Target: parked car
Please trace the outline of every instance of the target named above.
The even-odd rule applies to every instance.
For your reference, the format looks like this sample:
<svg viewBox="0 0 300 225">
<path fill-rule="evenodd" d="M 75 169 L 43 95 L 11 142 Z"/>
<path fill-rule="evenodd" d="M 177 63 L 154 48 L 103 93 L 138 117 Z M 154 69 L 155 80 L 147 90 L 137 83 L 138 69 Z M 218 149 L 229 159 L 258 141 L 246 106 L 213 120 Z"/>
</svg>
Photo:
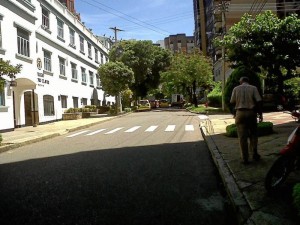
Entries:
<svg viewBox="0 0 300 225">
<path fill-rule="evenodd" d="M 138 109 L 136 110 L 140 111 L 147 110 L 151 110 L 151 108 L 149 100 L 139 100 L 138 105 Z"/>
<path fill-rule="evenodd" d="M 157 100 L 149 100 L 151 108 L 158 108 L 159 106 L 159 101 Z"/>
<path fill-rule="evenodd" d="M 162 108 L 166 108 L 170 107 L 170 103 L 168 99 L 161 99 L 159 102 L 159 107 Z"/>
</svg>

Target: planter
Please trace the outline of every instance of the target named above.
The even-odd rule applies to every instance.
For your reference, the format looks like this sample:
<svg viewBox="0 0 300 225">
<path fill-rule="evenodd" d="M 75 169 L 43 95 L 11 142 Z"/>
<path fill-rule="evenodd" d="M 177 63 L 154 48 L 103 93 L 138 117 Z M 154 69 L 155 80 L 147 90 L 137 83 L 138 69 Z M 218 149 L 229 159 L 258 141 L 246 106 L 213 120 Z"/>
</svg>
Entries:
<svg viewBox="0 0 300 225">
<path fill-rule="evenodd" d="M 81 119 L 82 117 L 81 113 L 65 113 L 62 115 L 62 119 L 65 120 L 74 120 Z"/>
<path fill-rule="evenodd" d="M 92 114 L 93 115 L 96 115 L 98 113 L 94 112 L 82 112 L 82 118 L 90 118 Z"/>
</svg>

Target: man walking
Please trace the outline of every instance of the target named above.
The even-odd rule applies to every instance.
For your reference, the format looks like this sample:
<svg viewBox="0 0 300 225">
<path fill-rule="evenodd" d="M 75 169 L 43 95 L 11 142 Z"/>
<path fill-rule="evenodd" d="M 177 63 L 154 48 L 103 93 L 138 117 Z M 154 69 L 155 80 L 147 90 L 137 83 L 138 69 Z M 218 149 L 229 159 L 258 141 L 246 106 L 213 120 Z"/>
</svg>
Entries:
<svg viewBox="0 0 300 225">
<path fill-rule="evenodd" d="M 235 104 L 235 108 L 236 112 L 235 117 L 235 123 L 237 127 L 237 131 L 238 135 L 242 161 L 243 164 L 249 164 L 248 139 L 250 139 L 250 143 L 249 147 L 253 155 L 253 159 L 257 161 L 261 158 L 257 151 L 258 138 L 257 135 L 257 112 L 259 115 L 259 121 L 260 123 L 263 119 L 261 105 L 262 99 L 256 87 L 249 84 L 249 80 L 248 77 L 240 77 L 240 85 L 234 88 L 232 94 L 231 98 L 230 103 Z"/>
</svg>

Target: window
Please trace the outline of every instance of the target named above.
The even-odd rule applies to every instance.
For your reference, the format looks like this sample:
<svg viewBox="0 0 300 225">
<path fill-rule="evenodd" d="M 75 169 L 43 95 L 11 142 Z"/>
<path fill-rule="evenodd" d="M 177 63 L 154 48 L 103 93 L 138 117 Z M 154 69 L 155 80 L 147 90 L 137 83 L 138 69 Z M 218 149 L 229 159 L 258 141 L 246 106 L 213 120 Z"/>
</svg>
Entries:
<svg viewBox="0 0 300 225">
<path fill-rule="evenodd" d="M 63 39 L 64 37 L 64 31 L 63 27 L 64 25 L 63 21 L 62 21 L 59 19 L 57 19 L 57 34 L 59 38 Z"/>
<path fill-rule="evenodd" d="M 92 47 L 90 43 L 88 43 L 88 57 L 92 58 Z"/>
<path fill-rule="evenodd" d="M 81 35 L 80 38 L 80 51 L 84 53 L 84 39 Z"/>
<path fill-rule="evenodd" d="M 61 95 L 61 107 L 63 108 L 67 108 L 67 96 L 63 95 Z"/>
<path fill-rule="evenodd" d="M 89 77 L 90 85 L 94 85 L 94 77 L 93 72 L 89 71 Z"/>
<path fill-rule="evenodd" d="M 5 106 L 5 97 L 4 92 L 5 80 L 1 79 L 0 80 L 0 106 Z"/>
<path fill-rule="evenodd" d="M 18 27 L 17 30 L 17 38 L 18 54 L 29 57 L 30 56 L 29 45 L 29 33 L 26 31 Z"/>
<path fill-rule="evenodd" d="M 100 77 L 97 73 L 96 77 L 96 81 L 97 87 L 101 87 L 101 84 Z"/>
<path fill-rule="evenodd" d="M 47 71 L 51 72 L 51 53 L 48 51 L 44 50 L 44 70 Z"/>
<path fill-rule="evenodd" d="M 85 68 L 81 68 L 82 80 L 82 82 L 86 83 L 87 81 L 86 75 L 86 71 Z"/>
<path fill-rule="evenodd" d="M 44 112 L 44 116 L 53 116 L 54 114 L 54 100 L 53 96 L 49 95 L 45 95 L 43 96 Z"/>
<path fill-rule="evenodd" d="M 50 15 L 49 11 L 44 8 L 42 8 L 42 28 L 44 29 L 48 29 L 50 28 L 49 23 L 49 13 Z"/>
<path fill-rule="evenodd" d="M 1 24 L 2 18 L 0 14 L 0 49 L 2 49 L 2 37 Z"/>
<path fill-rule="evenodd" d="M 99 50 L 95 49 L 95 61 L 98 62 L 99 62 L 98 59 L 98 51 Z M 1 46 L 0 45 L 0 47 L 1 47 Z"/>
<path fill-rule="evenodd" d="M 71 63 L 71 67 L 72 79 L 78 80 L 77 79 L 77 68 L 76 70 L 77 65 L 73 63 Z"/>
<path fill-rule="evenodd" d="M 59 61 L 60 75 L 66 76 L 65 75 L 65 66 L 66 60 L 63 58 L 59 57 Z"/>
<path fill-rule="evenodd" d="M 78 97 L 73 97 L 73 108 L 78 108 Z"/>
<path fill-rule="evenodd" d="M 101 64 L 105 63 L 104 62 L 104 56 L 102 52 L 101 54 Z"/>
<path fill-rule="evenodd" d="M 82 105 L 86 106 L 87 104 L 87 98 L 82 98 Z"/>
<path fill-rule="evenodd" d="M 75 31 L 70 28 L 69 30 L 70 40 L 70 46 L 75 47 Z"/>
</svg>

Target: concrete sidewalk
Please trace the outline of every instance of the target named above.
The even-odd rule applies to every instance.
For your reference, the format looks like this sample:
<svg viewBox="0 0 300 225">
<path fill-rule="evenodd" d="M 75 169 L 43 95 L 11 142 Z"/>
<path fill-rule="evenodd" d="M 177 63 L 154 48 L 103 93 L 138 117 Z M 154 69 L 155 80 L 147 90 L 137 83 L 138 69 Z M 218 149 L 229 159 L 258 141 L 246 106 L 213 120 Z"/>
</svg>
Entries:
<svg viewBox="0 0 300 225">
<path fill-rule="evenodd" d="M 36 127 L 28 126 L 20 128 L 15 129 L 14 131 L 2 133 L 3 142 L 0 146 L 0 153 L 28 144 L 32 143 L 51 138 L 57 136 L 61 135 L 77 130 L 83 129 L 114 118 L 117 116 L 108 116 L 103 114 L 98 116 L 84 119 L 74 120 L 63 120 L 46 124 L 40 125 Z"/>
<path fill-rule="evenodd" d="M 226 130 L 226 126 L 234 123 L 234 118 L 230 115 L 209 116 L 208 120 L 202 119 L 201 126 L 201 130 L 212 155 L 212 157 L 218 169 L 230 199 L 235 209 L 239 224 L 256 225 L 293 225 L 300 224 L 292 205 L 292 185 L 297 182 L 297 176 L 292 174 L 288 179 L 285 186 L 280 193 L 271 195 L 266 192 L 264 186 L 264 179 L 267 172 L 275 160 L 278 156 L 276 155 L 279 151 L 286 143 L 288 137 L 294 128 L 299 125 L 293 120 L 289 114 L 281 112 L 264 113 L 264 121 L 268 121 L 273 122 L 275 134 L 259 137 L 258 151 L 262 157 L 260 161 L 256 162 L 251 162 L 249 166 L 241 164 L 240 154 L 239 150 L 238 139 L 225 136 Z"/>
</svg>

